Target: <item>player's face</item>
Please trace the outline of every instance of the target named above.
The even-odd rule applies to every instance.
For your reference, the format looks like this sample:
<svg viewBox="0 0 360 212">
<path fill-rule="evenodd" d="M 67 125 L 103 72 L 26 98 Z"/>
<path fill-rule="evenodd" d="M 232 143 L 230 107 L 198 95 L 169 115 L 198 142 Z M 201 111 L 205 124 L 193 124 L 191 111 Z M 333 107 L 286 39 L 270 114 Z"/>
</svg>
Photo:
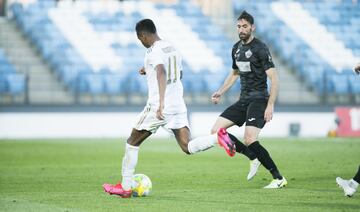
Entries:
<svg viewBox="0 0 360 212">
<path fill-rule="evenodd" d="M 137 33 L 137 36 L 141 43 L 147 48 L 149 48 L 151 46 L 148 41 L 147 37 L 145 33 Z"/>
<path fill-rule="evenodd" d="M 254 26 L 249 23 L 249 22 L 244 19 L 240 19 L 239 21 L 238 19 L 237 25 L 238 33 L 240 40 L 245 41 L 247 41 L 250 37 L 254 29 Z"/>
</svg>

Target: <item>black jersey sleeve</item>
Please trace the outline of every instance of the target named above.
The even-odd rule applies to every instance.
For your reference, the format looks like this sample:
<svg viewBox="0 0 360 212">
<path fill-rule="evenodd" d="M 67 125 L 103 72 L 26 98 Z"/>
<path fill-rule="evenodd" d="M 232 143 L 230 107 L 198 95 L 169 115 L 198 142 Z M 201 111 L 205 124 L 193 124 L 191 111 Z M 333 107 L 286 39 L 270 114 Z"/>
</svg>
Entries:
<svg viewBox="0 0 360 212">
<path fill-rule="evenodd" d="M 259 54 L 259 58 L 262 66 L 264 70 L 265 71 L 271 68 L 273 68 L 275 67 L 273 61 L 272 62 L 272 57 L 270 53 L 268 48 L 265 46 L 261 48 L 258 53 Z"/>
<path fill-rule="evenodd" d="M 238 66 L 236 64 L 236 53 L 238 46 L 239 41 L 238 43 L 237 41 L 237 43 L 233 45 L 231 53 L 232 61 L 232 69 L 237 70 L 238 70 Z"/>
</svg>

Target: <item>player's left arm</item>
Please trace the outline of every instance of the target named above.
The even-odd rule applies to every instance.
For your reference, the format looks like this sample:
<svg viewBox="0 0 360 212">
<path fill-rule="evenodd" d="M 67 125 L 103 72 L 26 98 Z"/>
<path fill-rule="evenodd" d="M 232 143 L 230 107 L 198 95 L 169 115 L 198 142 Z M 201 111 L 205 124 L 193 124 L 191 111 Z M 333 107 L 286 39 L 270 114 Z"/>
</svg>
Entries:
<svg viewBox="0 0 360 212">
<path fill-rule="evenodd" d="M 277 74 L 269 49 L 265 46 L 259 50 L 259 58 L 263 68 L 264 68 L 265 72 L 271 83 L 270 94 L 267 106 L 265 110 L 264 117 L 265 121 L 268 122 L 272 119 L 273 115 L 275 101 L 277 96 L 279 84 Z"/>
<path fill-rule="evenodd" d="M 267 77 L 268 77 L 271 83 L 270 94 L 264 116 L 266 122 L 269 122 L 272 118 L 273 116 L 274 106 L 276 99 L 278 91 L 279 84 L 278 80 L 278 76 L 276 71 L 275 68 L 268 68 L 270 69 L 266 70 Z"/>
<path fill-rule="evenodd" d="M 158 119 L 163 120 L 164 118 L 163 114 L 164 104 L 164 99 L 166 87 L 166 72 L 165 68 L 163 64 L 158 64 L 155 68 L 157 75 L 158 86 L 159 92 L 159 107 L 156 115 Z"/>
</svg>

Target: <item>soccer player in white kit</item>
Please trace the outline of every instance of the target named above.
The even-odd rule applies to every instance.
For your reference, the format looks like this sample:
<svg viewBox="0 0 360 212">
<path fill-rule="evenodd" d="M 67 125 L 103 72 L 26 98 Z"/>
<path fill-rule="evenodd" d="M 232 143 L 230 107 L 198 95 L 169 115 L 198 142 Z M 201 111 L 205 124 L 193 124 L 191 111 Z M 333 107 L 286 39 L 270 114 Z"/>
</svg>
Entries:
<svg viewBox="0 0 360 212">
<path fill-rule="evenodd" d="M 136 29 L 137 37 L 147 49 L 144 61 L 144 67 L 139 72 L 147 77 L 148 95 L 148 99 L 145 107 L 138 117 L 134 125 L 130 136 L 127 140 L 125 151 L 122 164 L 122 182 L 115 185 L 107 184 L 102 185 L 106 193 L 119 195 L 123 198 L 129 198 L 132 194 L 131 188 L 132 178 L 137 163 L 139 147 L 144 140 L 157 131 L 158 127 L 163 127 L 172 131 L 181 149 L 187 154 L 192 154 L 209 149 L 217 142 L 223 147 L 230 156 L 233 156 L 235 152 L 235 145 L 229 140 L 222 138 L 220 134 L 216 134 L 204 136 L 191 140 L 191 137 L 187 115 L 187 109 L 183 97 L 183 87 L 181 82 L 182 62 L 181 56 L 174 46 L 170 43 L 161 39 L 157 34 L 155 25 L 151 19 L 143 19 L 136 24 Z"/>
</svg>

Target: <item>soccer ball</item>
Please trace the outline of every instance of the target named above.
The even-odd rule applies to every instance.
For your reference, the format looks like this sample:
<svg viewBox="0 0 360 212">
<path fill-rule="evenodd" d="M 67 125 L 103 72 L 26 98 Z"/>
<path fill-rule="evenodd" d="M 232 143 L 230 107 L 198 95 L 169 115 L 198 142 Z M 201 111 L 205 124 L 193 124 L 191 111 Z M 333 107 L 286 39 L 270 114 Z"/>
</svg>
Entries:
<svg viewBox="0 0 360 212">
<path fill-rule="evenodd" d="M 149 177 L 143 174 L 135 174 L 133 176 L 132 193 L 134 197 L 142 197 L 147 196 L 149 195 L 152 188 L 152 183 Z"/>
</svg>

